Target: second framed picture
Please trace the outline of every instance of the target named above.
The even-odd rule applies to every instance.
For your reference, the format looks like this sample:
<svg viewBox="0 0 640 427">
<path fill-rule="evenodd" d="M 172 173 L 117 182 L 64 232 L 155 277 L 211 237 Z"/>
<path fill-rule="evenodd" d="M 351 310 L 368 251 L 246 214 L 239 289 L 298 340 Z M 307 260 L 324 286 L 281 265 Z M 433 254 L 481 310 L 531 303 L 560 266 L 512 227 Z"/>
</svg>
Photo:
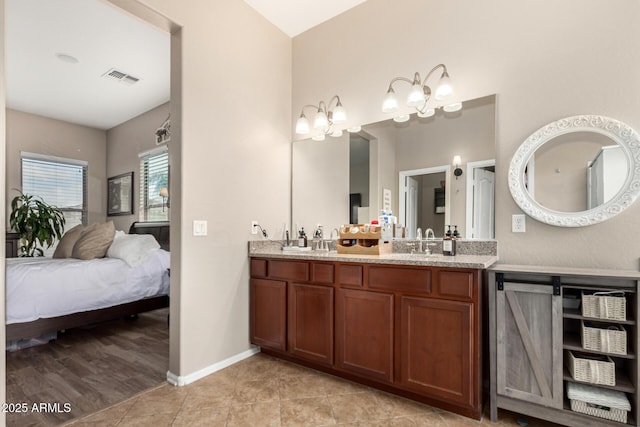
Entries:
<svg viewBox="0 0 640 427">
<path fill-rule="evenodd" d="M 107 205 L 107 216 L 128 215 L 133 214 L 133 172 L 129 172 L 123 174 L 108 178 Z"/>
</svg>

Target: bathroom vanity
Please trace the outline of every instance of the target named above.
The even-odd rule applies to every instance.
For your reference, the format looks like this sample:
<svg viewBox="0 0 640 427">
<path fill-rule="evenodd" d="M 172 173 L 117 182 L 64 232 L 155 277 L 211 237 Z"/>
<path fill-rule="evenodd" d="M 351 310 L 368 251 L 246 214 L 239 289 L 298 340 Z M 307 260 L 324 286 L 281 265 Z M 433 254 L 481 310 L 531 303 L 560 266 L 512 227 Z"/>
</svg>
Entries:
<svg viewBox="0 0 640 427">
<path fill-rule="evenodd" d="M 462 255 L 454 257 L 396 254 L 373 256 L 360 256 L 324 252 L 290 253 L 275 250 L 250 252 L 250 283 L 251 341 L 266 353 L 473 418 L 480 419 L 482 411 L 481 320 L 484 270 L 496 261 L 496 256 Z"/>
</svg>

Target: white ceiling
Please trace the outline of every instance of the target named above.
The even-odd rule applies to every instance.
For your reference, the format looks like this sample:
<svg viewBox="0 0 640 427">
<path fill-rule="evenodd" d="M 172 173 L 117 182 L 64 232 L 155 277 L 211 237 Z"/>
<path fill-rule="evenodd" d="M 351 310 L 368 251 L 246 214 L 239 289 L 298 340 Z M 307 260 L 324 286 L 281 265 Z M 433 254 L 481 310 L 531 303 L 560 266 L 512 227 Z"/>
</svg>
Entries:
<svg viewBox="0 0 640 427">
<path fill-rule="evenodd" d="M 101 129 L 108 129 L 169 101 L 170 77 L 170 36 L 98 0 L 6 0 L 6 33 L 7 107 L 18 110 Z M 130 86 L 101 76 L 113 67 L 141 80 Z M 74 64 L 60 61 L 55 53 L 64 53 L 77 58 L 79 62 Z"/>
<path fill-rule="evenodd" d="M 100 0 L 5 0 L 6 16 L 6 48 L 7 104 L 9 108 L 101 129 L 109 129 L 168 101 L 170 92 L 170 36 Z M 365 1 L 357 0 L 244 0 L 252 7 L 288 35 L 293 37 Z M 102 76 L 112 68 L 141 79 L 130 86 Z M 78 58 L 78 63 L 68 63 L 57 58 L 57 52 Z"/>
<path fill-rule="evenodd" d="M 243 0 L 286 34 L 293 37 L 358 5 L 367 0 L 324 0 L 320 1 L 316 0 Z"/>
</svg>

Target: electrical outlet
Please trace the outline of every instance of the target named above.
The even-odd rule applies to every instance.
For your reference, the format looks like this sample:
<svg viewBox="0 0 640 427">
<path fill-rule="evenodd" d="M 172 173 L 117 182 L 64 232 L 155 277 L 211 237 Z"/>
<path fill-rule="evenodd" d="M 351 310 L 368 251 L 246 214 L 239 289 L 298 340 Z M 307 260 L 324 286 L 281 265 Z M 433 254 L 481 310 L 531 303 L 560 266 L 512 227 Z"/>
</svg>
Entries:
<svg viewBox="0 0 640 427">
<path fill-rule="evenodd" d="M 525 219 L 525 215 L 523 214 L 513 214 L 512 217 L 512 232 L 515 233 L 524 233 L 526 230 Z"/>
<path fill-rule="evenodd" d="M 254 221 L 256 220 L 252 221 L 251 222 L 251 234 L 258 234 L 258 221 Z"/>
</svg>

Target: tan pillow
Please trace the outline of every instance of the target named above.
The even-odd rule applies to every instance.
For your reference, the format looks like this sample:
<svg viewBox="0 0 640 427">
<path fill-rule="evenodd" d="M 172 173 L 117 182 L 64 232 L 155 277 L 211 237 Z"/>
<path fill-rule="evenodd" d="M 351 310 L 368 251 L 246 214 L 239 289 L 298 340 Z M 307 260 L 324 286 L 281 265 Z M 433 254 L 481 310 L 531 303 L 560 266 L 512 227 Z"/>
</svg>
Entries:
<svg viewBox="0 0 640 427">
<path fill-rule="evenodd" d="M 94 224 L 86 228 L 74 245 L 72 252 L 72 257 L 84 260 L 104 257 L 109 247 L 113 241 L 115 233 L 115 228 L 112 220 L 102 224 Z"/>
<path fill-rule="evenodd" d="M 76 226 L 65 232 L 58 244 L 53 254 L 53 258 L 68 258 L 72 256 L 73 247 L 77 241 L 80 237 L 85 227 L 81 224 Z"/>
</svg>

